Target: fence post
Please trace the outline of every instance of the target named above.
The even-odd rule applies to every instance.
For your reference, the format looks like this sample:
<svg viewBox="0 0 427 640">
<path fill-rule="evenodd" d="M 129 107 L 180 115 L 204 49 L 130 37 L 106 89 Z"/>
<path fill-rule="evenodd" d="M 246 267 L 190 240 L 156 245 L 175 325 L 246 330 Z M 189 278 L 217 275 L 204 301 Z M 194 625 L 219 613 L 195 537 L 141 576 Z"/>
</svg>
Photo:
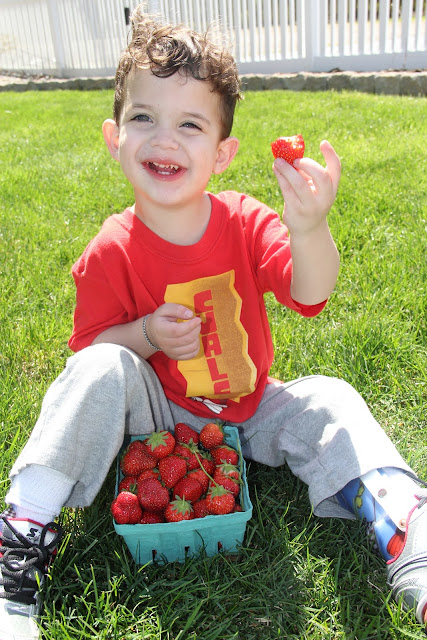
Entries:
<svg viewBox="0 0 427 640">
<path fill-rule="evenodd" d="M 380 3 L 379 10 L 379 29 L 380 27 L 379 36 L 379 49 L 380 53 L 386 52 L 387 48 L 387 32 L 389 19 L 390 9 L 389 4 L 389 0 L 384 0 Z"/>
<path fill-rule="evenodd" d="M 406 60 L 408 49 L 409 39 L 409 35 L 411 23 L 412 5 L 412 0 L 402 0 L 401 19 L 401 49 L 404 56 L 404 68 L 406 68 Z"/>
<path fill-rule="evenodd" d="M 358 39 L 358 51 L 359 55 L 364 54 L 367 34 L 367 21 L 368 11 L 367 0 L 359 0 L 357 8 L 357 17 L 359 34 Z"/>
<path fill-rule="evenodd" d="M 65 56 L 62 39 L 59 14 L 57 4 L 57 0 L 48 0 L 47 7 L 49 18 L 49 22 L 55 58 L 56 69 L 62 77 L 63 76 L 65 65 Z"/>
<path fill-rule="evenodd" d="M 305 49 L 307 69 L 314 69 L 314 59 L 319 57 L 320 35 L 319 5 L 318 0 L 305 0 L 305 13 L 304 15 L 305 27 L 304 31 L 305 35 Z"/>
<path fill-rule="evenodd" d="M 241 61 L 243 54 L 243 49 L 241 41 L 242 40 L 241 35 L 242 23 L 241 8 L 239 0 L 233 0 L 234 27 L 235 29 L 235 44 L 236 54 L 235 54 L 237 62 Z"/>
<path fill-rule="evenodd" d="M 146 11 L 147 13 L 157 15 L 162 13 L 161 8 L 161 0 L 146 0 L 144 4 L 145 4 Z M 171 2 L 168 2 L 168 5 L 171 5 Z"/>
<path fill-rule="evenodd" d="M 339 0 L 338 7 L 338 47 L 339 55 L 343 57 L 345 53 L 346 37 L 347 13 L 347 0 Z"/>
</svg>

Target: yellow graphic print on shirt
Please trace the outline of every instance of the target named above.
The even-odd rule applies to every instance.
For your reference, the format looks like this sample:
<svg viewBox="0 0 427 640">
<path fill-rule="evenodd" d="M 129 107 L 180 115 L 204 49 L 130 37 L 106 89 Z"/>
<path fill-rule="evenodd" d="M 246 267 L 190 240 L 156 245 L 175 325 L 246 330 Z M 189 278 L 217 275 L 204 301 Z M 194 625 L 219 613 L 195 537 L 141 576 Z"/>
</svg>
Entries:
<svg viewBox="0 0 427 640">
<path fill-rule="evenodd" d="M 200 339 L 201 344 L 198 356 L 192 360 L 178 361 L 177 366 L 187 383 L 186 397 L 201 396 L 216 399 L 238 399 L 255 391 L 256 368 L 248 353 L 248 335 L 240 320 L 242 301 L 235 288 L 235 272 L 233 271 L 207 278 L 202 278 L 186 283 L 168 285 L 165 294 L 165 302 L 182 304 L 191 310 L 202 319 Z"/>
</svg>

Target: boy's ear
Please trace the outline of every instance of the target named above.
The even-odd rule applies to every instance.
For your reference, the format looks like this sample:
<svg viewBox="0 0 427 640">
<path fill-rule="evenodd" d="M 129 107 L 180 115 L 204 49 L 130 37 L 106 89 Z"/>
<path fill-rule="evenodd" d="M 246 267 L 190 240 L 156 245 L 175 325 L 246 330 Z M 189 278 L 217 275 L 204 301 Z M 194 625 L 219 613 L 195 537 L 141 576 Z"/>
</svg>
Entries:
<svg viewBox="0 0 427 640">
<path fill-rule="evenodd" d="M 228 137 L 222 140 L 221 140 L 218 146 L 217 158 L 213 170 L 213 174 L 219 174 L 225 171 L 231 163 L 237 153 L 239 145 L 239 140 L 235 137 Z"/>
<path fill-rule="evenodd" d="M 111 119 L 108 119 L 103 122 L 102 128 L 103 136 L 110 154 L 115 160 L 119 161 L 119 129 L 115 121 Z"/>
</svg>

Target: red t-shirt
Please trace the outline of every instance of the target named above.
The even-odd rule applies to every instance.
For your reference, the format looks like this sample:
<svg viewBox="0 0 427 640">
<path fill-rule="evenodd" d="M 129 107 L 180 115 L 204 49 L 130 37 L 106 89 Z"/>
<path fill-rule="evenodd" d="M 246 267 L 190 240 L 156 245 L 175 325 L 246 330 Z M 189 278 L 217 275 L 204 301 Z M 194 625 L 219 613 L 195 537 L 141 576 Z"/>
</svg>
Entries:
<svg viewBox="0 0 427 640">
<path fill-rule="evenodd" d="M 180 303 L 193 310 L 202 320 L 199 356 L 189 361 L 173 361 L 160 351 L 149 358 L 168 398 L 197 415 L 212 417 L 212 411 L 222 419 L 238 423 L 244 421 L 254 414 L 263 393 L 273 359 L 273 346 L 262 294 L 272 291 L 280 303 L 307 317 L 315 316 L 322 310 L 327 301 L 311 306 L 301 305 L 292 299 L 290 293 L 292 266 L 288 234 L 277 213 L 249 196 L 230 191 L 210 196 L 212 208 L 208 227 L 198 243 L 188 246 L 174 245 L 157 236 L 129 209 L 108 218 L 72 269 L 77 289 L 73 331 L 69 341 L 70 348 L 75 351 L 90 345 L 97 335 L 113 325 L 131 322 L 153 311 L 165 302 Z"/>
</svg>

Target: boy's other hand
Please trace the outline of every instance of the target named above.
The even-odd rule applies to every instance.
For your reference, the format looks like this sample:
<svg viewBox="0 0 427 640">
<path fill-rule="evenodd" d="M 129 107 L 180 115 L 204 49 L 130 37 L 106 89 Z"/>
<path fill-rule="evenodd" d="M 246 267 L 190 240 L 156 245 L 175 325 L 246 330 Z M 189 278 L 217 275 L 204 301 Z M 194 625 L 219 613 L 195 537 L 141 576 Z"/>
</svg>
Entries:
<svg viewBox="0 0 427 640">
<path fill-rule="evenodd" d="M 283 221 L 291 233 L 300 234 L 309 234 L 322 225 L 336 197 L 341 171 L 340 161 L 334 149 L 328 141 L 323 140 L 320 145 L 320 149 L 325 159 L 326 168 L 309 158 L 302 158 L 294 161 L 293 167 L 280 158 L 275 160 L 273 168 L 285 201 L 283 215 Z"/>
<path fill-rule="evenodd" d="M 156 345 L 170 358 L 174 360 L 188 360 L 197 356 L 200 349 L 200 341 L 199 337 L 201 328 L 201 319 L 195 315 L 192 311 L 183 305 L 171 303 L 165 303 L 156 309 L 147 319 L 146 328 L 151 341 Z"/>
</svg>

